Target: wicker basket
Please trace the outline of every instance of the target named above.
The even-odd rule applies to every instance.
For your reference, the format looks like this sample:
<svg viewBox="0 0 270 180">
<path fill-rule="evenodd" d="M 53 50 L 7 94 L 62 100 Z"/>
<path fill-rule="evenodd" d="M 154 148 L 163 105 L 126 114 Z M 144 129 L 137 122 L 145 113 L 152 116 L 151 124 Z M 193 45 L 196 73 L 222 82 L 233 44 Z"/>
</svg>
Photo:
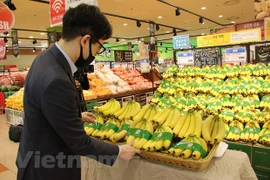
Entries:
<svg viewBox="0 0 270 180">
<path fill-rule="evenodd" d="M 180 168 L 190 169 L 197 170 L 202 170 L 206 168 L 207 168 L 215 153 L 217 149 L 219 144 L 215 144 L 209 153 L 205 158 L 200 160 L 186 159 L 175 157 L 171 155 L 163 153 L 157 152 L 153 152 L 141 151 L 141 152 L 140 156 L 143 158 L 153 162 L 158 163 L 164 164 Z"/>
</svg>

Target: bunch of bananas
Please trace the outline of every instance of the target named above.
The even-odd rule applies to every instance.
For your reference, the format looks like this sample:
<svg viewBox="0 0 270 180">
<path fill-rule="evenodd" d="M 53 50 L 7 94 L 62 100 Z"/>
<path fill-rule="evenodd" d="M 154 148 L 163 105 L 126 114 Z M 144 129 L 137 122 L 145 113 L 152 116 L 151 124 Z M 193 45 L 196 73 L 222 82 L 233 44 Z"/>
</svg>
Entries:
<svg viewBox="0 0 270 180">
<path fill-rule="evenodd" d="M 254 68 L 253 73 L 253 75 L 258 76 L 266 76 L 268 74 L 267 70 L 267 66 L 263 63 L 257 63 Z"/>
<path fill-rule="evenodd" d="M 244 67 L 243 65 L 239 72 L 240 75 L 252 75 L 253 73 L 253 65 L 249 64 L 245 64 Z"/>
<path fill-rule="evenodd" d="M 224 107 L 231 107 L 231 96 L 228 94 L 224 94 L 226 95 L 221 95 L 220 100 L 223 108 Z"/>
<path fill-rule="evenodd" d="M 170 127 L 163 125 L 164 126 L 159 126 L 155 131 L 153 135 L 151 137 L 149 141 L 144 145 L 142 149 L 146 151 L 157 151 L 162 150 L 160 149 L 166 150 L 170 147 L 173 137 L 173 133 Z"/>
<path fill-rule="evenodd" d="M 260 100 L 257 94 L 253 94 L 255 95 L 250 95 L 246 97 L 250 100 L 250 108 L 253 109 L 261 107 L 260 106 Z"/>
<path fill-rule="evenodd" d="M 95 130 L 99 130 L 102 126 L 104 124 L 104 120 L 103 116 L 98 113 L 95 114 L 96 118 L 96 119 L 94 123 L 90 123 L 90 124 L 85 122 L 84 125 L 84 129 L 87 135 L 92 135 L 92 134 Z"/>
<path fill-rule="evenodd" d="M 133 128 L 129 128 L 128 132 L 126 136 L 126 143 L 129 144 L 130 142 L 134 141 L 133 147 L 137 149 L 141 149 L 148 141 L 153 133 L 153 125 L 147 120 L 143 119 Z"/>
<path fill-rule="evenodd" d="M 202 135 L 204 139 L 207 143 L 213 144 L 221 142 L 224 138 L 226 133 L 225 125 L 223 121 L 219 117 L 218 115 L 211 115 L 207 117 L 202 126 Z"/>
<path fill-rule="evenodd" d="M 259 139 L 260 126 L 259 125 L 256 121 L 248 121 L 250 122 L 246 123 L 244 130 L 241 132 L 240 139 L 244 141 L 249 142 L 257 143 Z"/>
<path fill-rule="evenodd" d="M 250 109 L 250 102 L 248 98 L 241 98 L 237 100 L 236 103 L 235 107 L 234 108 L 235 111 L 242 110 Z"/>
<path fill-rule="evenodd" d="M 127 103 L 118 111 L 113 114 L 113 115 L 121 121 L 123 121 L 125 119 L 133 119 L 139 112 L 141 108 L 140 104 L 138 102 L 132 101 L 128 101 L 128 103 Z"/>
<path fill-rule="evenodd" d="M 219 117 L 226 123 L 231 123 L 229 122 L 233 121 L 234 117 L 234 111 L 228 108 L 223 108 L 225 109 L 222 109 L 220 114 Z"/>
<path fill-rule="evenodd" d="M 159 113 L 160 110 L 159 109 L 157 106 L 158 105 L 152 104 L 146 104 L 148 105 L 144 105 L 137 115 L 133 118 L 133 121 L 131 125 L 131 128 L 133 128 L 143 119 L 150 121 L 151 121 L 156 114 Z"/>
<path fill-rule="evenodd" d="M 190 109 L 179 119 L 178 119 L 174 127 L 173 128 L 173 133 L 174 137 L 184 138 L 189 136 L 190 134 L 195 135 L 200 137 L 201 136 L 202 128 L 202 117 L 198 112 L 193 110 L 194 109 Z"/>
<path fill-rule="evenodd" d="M 101 106 L 96 106 L 95 105 L 94 110 L 99 112 L 103 114 L 105 116 L 113 115 L 116 112 L 120 110 L 121 106 L 119 102 L 115 99 L 111 98 L 113 99 L 111 99 L 105 104 Z"/>
<path fill-rule="evenodd" d="M 270 80 L 265 81 L 261 86 L 260 89 L 261 94 L 262 93 L 270 93 Z"/>
<path fill-rule="evenodd" d="M 162 97 L 162 96 L 159 92 L 155 92 L 152 97 L 152 100 L 150 100 L 154 103 L 158 103 Z"/>
<path fill-rule="evenodd" d="M 250 110 L 241 110 L 237 112 L 236 111 L 235 118 L 235 119 L 239 121 L 244 124 L 245 123 L 246 123 L 250 122 L 253 118 L 255 114 L 255 113 Z"/>
<path fill-rule="evenodd" d="M 260 123 L 265 123 L 270 120 L 270 107 L 266 107 L 268 108 L 264 108 L 263 111 L 260 112 L 259 110 L 254 117 L 255 120 Z"/>
<path fill-rule="evenodd" d="M 179 156 L 182 158 L 186 159 L 188 158 L 192 158 L 196 160 L 202 159 L 206 157 L 208 152 L 208 149 L 207 144 L 205 141 L 205 140 L 198 136 L 194 135 L 189 135 L 181 141 L 177 143 L 168 150 L 168 153 L 173 155 L 174 156 L 178 157 Z"/>
<path fill-rule="evenodd" d="M 263 144 L 267 146 L 270 146 L 270 121 L 269 121 L 264 124 L 262 129 L 260 133 L 259 132 L 260 137 L 259 139 L 259 143 Z"/>
<path fill-rule="evenodd" d="M 220 101 L 220 99 L 215 97 L 215 98 L 210 99 L 208 102 L 206 110 L 208 113 L 217 114 L 219 110 L 223 109 L 222 108 L 222 105 Z"/>
<path fill-rule="evenodd" d="M 153 124 L 162 125 L 162 124 L 167 125 L 172 128 L 172 126 L 173 128 L 181 116 L 181 113 L 176 107 L 172 106 L 169 108 L 167 108 L 160 111 L 151 119 L 150 120 Z"/>
<path fill-rule="evenodd" d="M 110 138 L 111 141 L 115 143 L 123 139 L 123 137 L 124 139 L 127 133 L 129 128 L 130 128 L 130 123 L 131 125 L 133 121 L 131 120 L 126 120 L 122 121 L 122 123 L 120 127 Z"/>
<path fill-rule="evenodd" d="M 236 121 L 232 121 L 229 125 L 229 132 L 226 137 L 227 140 L 234 141 L 238 141 L 240 138 L 241 133 L 244 129 L 244 125 L 240 122 L 235 120 Z"/>
<path fill-rule="evenodd" d="M 103 139 L 107 138 L 105 139 L 110 139 L 111 136 L 117 131 L 120 126 L 120 122 L 116 119 L 112 117 L 109 117 L 108 121 L 98 130 L 97 128 L 92 134 L 93 137 L 97 137 L 103 140 Z"/>
<path fill-rule="evenodd" d="M 270 107 L 270 94 L 267 94 L 263 96 L 260 103 L 260 107 L 265 108 Z"/>
</svg>

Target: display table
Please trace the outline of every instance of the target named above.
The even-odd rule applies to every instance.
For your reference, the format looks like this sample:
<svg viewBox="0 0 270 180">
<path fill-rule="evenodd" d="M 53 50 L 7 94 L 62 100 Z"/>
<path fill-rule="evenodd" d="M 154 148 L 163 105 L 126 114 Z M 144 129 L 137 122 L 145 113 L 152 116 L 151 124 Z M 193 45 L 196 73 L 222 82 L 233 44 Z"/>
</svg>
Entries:
<svg viewBox="0 0 270 180">
<path fill-rule="evenodd" d="M 200 171 L 187 170 L 165 165 L 152 163 L 137 156 L 128 162 L 118 159 L 112 167 L 101 164 L 91 159 L 83 157 L 82 160 L 82 180 L 181 180 L 247 180 L 256 180 L 257 178 L 255 173 L 251 166 L 248 156 L 242 152 L 227 150 L 223 157 L 219 158 L 214 158 L 207 169 Z"/>
</svg>

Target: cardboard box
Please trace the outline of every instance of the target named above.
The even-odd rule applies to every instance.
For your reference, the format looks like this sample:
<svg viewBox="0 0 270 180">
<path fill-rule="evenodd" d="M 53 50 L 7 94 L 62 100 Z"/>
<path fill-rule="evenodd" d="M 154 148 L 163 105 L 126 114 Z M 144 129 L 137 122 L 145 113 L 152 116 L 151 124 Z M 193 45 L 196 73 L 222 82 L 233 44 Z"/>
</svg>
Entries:
<svg viewBox="0 0 270 180">
<path fill-rule="evenodd" d="M 254 168 L 254 170 L 258 179 L 259 180 L 269 180 L 270 178 L 270 173 L 269 172 L 265 172 Z"/>
<path fill-rule="evenodd" d="M 243 152 L 247 154 L 251 163 L 252 163 L 252 144 L 247 143 L 235 142 L 227 141 L 223 141 L 229 145 L 228 149 L 239 151 Z"/>
<path fill-rule="evenodd" d="M 270 148 L 265 146 L 259 145 L 255 145 L 253 146 L 252 159 L 252 167 L 255 169 L 266 172 L 270 175 Z"/>
</svg>

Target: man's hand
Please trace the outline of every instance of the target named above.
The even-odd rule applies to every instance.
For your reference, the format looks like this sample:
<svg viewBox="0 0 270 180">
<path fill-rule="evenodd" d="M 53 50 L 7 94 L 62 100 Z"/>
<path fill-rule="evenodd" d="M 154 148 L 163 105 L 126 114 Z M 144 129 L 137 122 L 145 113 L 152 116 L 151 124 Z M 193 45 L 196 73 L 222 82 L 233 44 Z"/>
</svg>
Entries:
<svg viewBox="0 0 270 180">
<path fill-rule="evenodd" d="M 94 117 L 96 116 L 89 112 L 83 112 L 81 113 L 82 115 L 82 121 L 84 122 L 91 123 L 95 122 L 96 117 Z"/>
<path fill-rule="evenodd" d="M 129 161 L 136 153 L 139 154 L 140 154 L 140 150 L 138 150 L 132 147 L 133 143 L 135 142 L 133 141 L 128 144 L 122 145 L 120 146 L 121 150 L 119 157 L 124 160 L 125 160 Z"/>
</svg>

